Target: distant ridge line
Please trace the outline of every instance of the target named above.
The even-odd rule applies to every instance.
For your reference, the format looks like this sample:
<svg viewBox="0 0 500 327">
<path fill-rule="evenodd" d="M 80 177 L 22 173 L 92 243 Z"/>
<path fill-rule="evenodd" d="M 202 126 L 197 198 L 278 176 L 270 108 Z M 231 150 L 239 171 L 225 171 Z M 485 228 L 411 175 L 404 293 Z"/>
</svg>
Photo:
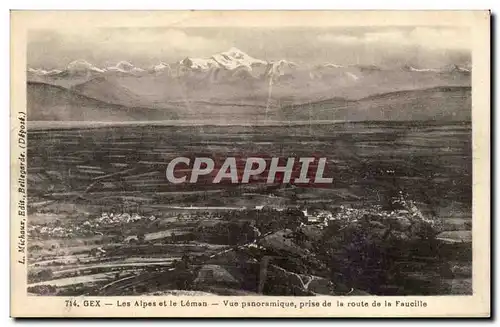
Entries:
<svg viewBox="0 0 500 327">
<path fill-rule="evenodd" d="M 395 91 L 383 92 L 374 94 L 364 97 L 355 99 L 351 99 L 343 97 L 334 97 L 316 101 L 312 101 L 284 106 L 281 108 L 283 109 L 296 107 L 326 103 L 333 101 L 342 101 L 346 103 L 355 103 L 359 101 L 377 99 L 397 95 L 407 94 L 419 92 L 430 92 L 434 91 L 443 92 L 450 92 L 463 90 L 468 91 L 473 88 L 470 86 L 438 86 L 434 87 L 426 88 L 411 89 L 399 90 Z"/>
<path fill-rule="evenodd" d="M 68 88 L 62 86 L 49 83 L 42 82 L 36 81 L 27 81 L 27 85 L 34 85 L 32 86 L 39 85 L 45 87 L 49 87 L 56 88 L 64 92 L 68 92 L 78 96 L 86 100 L 92 101 L 100 104 L 112 107 L 119 108 L 129 108 L 140 109 L 155 110 L 160 111 L 164 109 L 161 109 L 148 107 L 138 106 L 129 106 L 121 104 L 114 103 L 108 102 L 85 95 Z"/>
<path fill-rule="evenodd" d="M 428 92 L 434 91 L 441 92 L 449 92 L 458 91 L 462 90 L 467 91 L 471 90 L 473 88 L 470 86 L 437 86 L 435 87 L 428 88 L 412 89 L 402 90 L 386 92 L 379 93 L 364 97 L 356 100 L 351 100 L 354 101 L 368 100 L 373 99 L 382 98 L 386 96 L 406 94 L 405 93 Z"/>
</svg>

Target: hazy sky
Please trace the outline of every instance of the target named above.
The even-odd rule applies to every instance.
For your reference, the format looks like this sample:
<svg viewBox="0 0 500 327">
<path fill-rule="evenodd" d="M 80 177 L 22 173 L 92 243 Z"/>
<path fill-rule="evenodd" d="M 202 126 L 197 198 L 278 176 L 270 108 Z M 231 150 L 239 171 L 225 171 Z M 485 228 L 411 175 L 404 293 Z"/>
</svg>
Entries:
<svg viewBox="0 0 500 327">
<path fill-rule="evenodd" d="M 315 64 L 319 63 L 397 65 L 409 64 L 422 67 L 438 67 L 452 63 L 461 64 L 470 62 L 470 35 L 468 29 L 463 28 L 423 27 L 394 27 L 372 28 L 361 27 L 329 28 L 234 28 L 191 28 L 175 29 L 163 28 L 113 28 L 71 31 L 42 30 L 30 31 L 28 36 L 27 57 L 29 67 L 37 68 L 42 67 L 48 69 L 63 68 L 70 62 L 77 59 L 84 59 L 100 67 L 110 66 L 121 60 L 126 60 L 137 66 L 146 68 L 161 61 L 169 63 L 178 61 L 188 56 L 197 57 L 207 57 L 234 46 L 256 58 L 267 60 L 286 59 L 302 64 Z"/>
</svg>

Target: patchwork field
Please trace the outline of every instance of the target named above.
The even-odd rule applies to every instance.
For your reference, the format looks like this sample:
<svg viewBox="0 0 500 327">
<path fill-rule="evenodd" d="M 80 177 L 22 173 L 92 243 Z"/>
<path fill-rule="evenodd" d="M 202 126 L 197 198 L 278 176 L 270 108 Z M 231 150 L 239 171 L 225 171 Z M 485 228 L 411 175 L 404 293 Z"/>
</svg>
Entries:
<svg viewBox="0 0 500 327">
<path fill-rule="evenodd" d="M 81 294 L 147 294 L 157 292 L 191 291 L 233 295 L 262 293 L 272 295 L 305 294 L 344 294 L 351 292 L 378 294 L 465 294 L 471 293 L 472 159 L 470 123 L 396 122 L 365 122 L 326 124 L 281 124 L 273 126 L 200 126 L 125 125 L 94 128 L 30 128 L 28 137 L 29 229 L 29 293 L 34 294 L 76 295 Z M 330 187 L 306 188 L 290 184 L 210 185 L 201 183 L 170 185 L 164 176 L 167 163 L 177 156 L 263 156 L 295 157 L 319 155 L 328 158 L 329 174 L 335 179 Z M 332 263 L 328 256 L 349 256 L 321 251 L 325 244 L 338 249 L 332 240 L 341 237 L 347 245 L 349 236 L 335 230 L 328 217 L 349 220 L 354 211 L 371 210 L 355 222 L 368 239 L 374 229 L 361 221 L 374 213 L 370 208 L 398 222 L 394 230 L 386 228 L 386 221 L 382 221 L 381 243 L 391 261 L 370 283 L 364 279 L 375 267 L 365 267 L 361 276 L 347 270 L 349 263 Z M 421 234 L 403 224 L 398 214 L 408 210 L 395 206 L 394 201 L 401 194 L 427 221 L 431 221 L 435 232 L 423 242 Z M 404 254 L 392 252 L 399 246 L 409 250 Z M 371 217 L 367 223 L 374 224 L 378 219 Z M 355 260 L 351 267 L 361 264 Z"/>
</svg>

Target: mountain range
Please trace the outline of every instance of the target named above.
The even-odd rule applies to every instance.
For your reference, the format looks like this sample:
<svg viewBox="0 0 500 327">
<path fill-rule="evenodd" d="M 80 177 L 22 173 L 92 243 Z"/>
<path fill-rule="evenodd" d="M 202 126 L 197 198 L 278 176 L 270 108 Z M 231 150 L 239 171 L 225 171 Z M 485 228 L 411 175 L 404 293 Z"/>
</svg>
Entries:
<svg viewBox="0 0 500 327">
<path fill-rule="evenodd" d="M 158 119 L 237 120 L 242 119 L 256 121 L 271 119 L 295 120 L 305 118 L 310 119 L 373 120 L 428 119 L 467 119 L 470 115 L 470 103 L 471 67 L 454 65 L 436 68 L 416 67 L 408 64 L 398 67 L 382 67 L 374 65 L 340 65 L 333 63 L 314 65 L 305 65 L 285 60 L 267 61 L 255 58 L 236 48 L 204 58 L 188 57 L 173 63 L 160 62 L 149 67 L 137 67 L 125 60 L 106 67 L 98 67 L 84 60 L 75 60 L 62 69 L 27 68 L 28 112 L 37 120 L 65 119 L 74 120 L 152 120 Z M 349 111 L 344 114 L 330 113 L 340 100 Z M 361 107 L 365 112 L 374 114 L 360 114 Z M 383 109 L 385 101 L 390 109 Z M 316 112 L 318 108 L 329 114 Z M 382 98 L 382 94 L 393 94 Z"/>
<path fill-rule="evenodd" d="M 266 78 L 270 77 L 277 78 L 284 76 L 307 72 L 312 79 L 319 75 L 338 74 L 349 72 L 353 74 L 386 70 L 397 70 L 417 72 L 457 73 L 470 74 L 470 65 L 466 66 L 451 65 L 437 68 L 420 68 L 409 65 L 404 65 L 400 67 L 382 67 L 374 65 L 361 65 L 357 64 L 345 65 L 340 65 L 333 63 L 327 63 L 316 65 L 302 65 L 282 59 L 274 61 L 267 61 L 254 58 L 242 51 L 233 47 L 227 51 L 215 54 L 208 58 L 201 58 L 187 57 L 177 62 L 171 63 L 161 62 L 145 68 L 136 67 L 131 62 L 121 61 L 113 66 L 100 68 L 82 59 L 70 62 L 65 69 L 58 69 L 46 70 L 42 68 L 28 68 L 28 77 L 43 77 L 62 78 L 66 77 L 106 75 L 122 74 L 136 76 L 161 73 L 174 77 L 180 77 L 199 74 L 213 73 L 221 70 L 235 73 L 241 71 L 247 72 L 249 76 L 256 78 Z"/>
</svg>

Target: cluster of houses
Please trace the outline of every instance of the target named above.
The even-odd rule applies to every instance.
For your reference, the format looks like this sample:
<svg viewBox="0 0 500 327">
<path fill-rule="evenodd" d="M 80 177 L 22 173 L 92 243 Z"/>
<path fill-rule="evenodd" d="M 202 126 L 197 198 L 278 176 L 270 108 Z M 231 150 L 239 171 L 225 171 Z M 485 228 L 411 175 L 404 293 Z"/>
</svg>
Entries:
<svg viewBox="0 0 500 327">
<path fill-rule="evenodd" d="M 92 225 L 87 221 L 80 226 L 47 226 L 33 225 L 29 225 L 28 229 L 30 237 L 51 238 L 71 238 L 79 236 L 84 236 L 103 235 L 100 232 L 92 230 Z"/>
<path fill-rule="evenodd" d="M 324 210 L 319 210 L 313 211 L 311 212 L 306 209 L 305 209 L 301 211 L 307 219 L 309 224 L 322 225 L 327 226 L 328 222 L 328 221 L 336 219 L 336 218 L 330 211 Z"/>
<path fill-rule="evenodd" d="M 158 218 L 153 215 L 148 216 L 137 213 L 126 213 L 102 212 L 100 216 L 85 221 L 81 224 L 70 224 L 63 226 L 59 223 L 52 226 L 48 225 L 36 225 L 30 224 L 28 229 L 31 236 L 49 238 L 70 238 L 80 236 L 90 236 L 101 235 L 103 228 L 138 222 L 154 221 Z M 306 208 L 301 211 L 307 219 L 309 224 L 314 224 L 320 226 L 328 226 L 328 221 L 338 219 L 334 214 L 326 210 L 309 210 Z M 202 213 L 197 212 L 196 214 L 190 213 L 180 213 L 177 217 L 178 220 L 189 220 Z M 217 221 L 218 215 L 214 213 L 206 212 L 210 216 Z M 264 210 L 268 206 L 255 206 L 254 210 Z M 274 208 L 272 210 L 283 211 L 285 208 Z"/>
<path fill-rule="evenodd" d="M 80 224 L 76 224 L 74 225 L 70 224 L 63 226 L 59 223 L 52 225 L 43 225 L 29 224 L 28 229 L 29 235 L 33 237 L 50 238 L 71 238 L 81 236 L 88 236 L 103 235 L 103 233 L 99 231 L 102 227 L 106 227 L 140 221 L 155 221 L 157 218 L 153 215 L 148 217 L 140 215 L 136 213 L 131 214 L 127 213 L 117 213 L 119 214 L 103 212 L 100 216 L 95 219 L 87 220 Z"/>
<path fill-rule="evenodd" d="M 30 237 L 56 238 L 69 238 L 78 234 L 74 232 L 76 232 L 77 228 L 66 228 L 59 226 L 44 226 L 29 224 L 28 227 L 28 232 Z"/>
<path fill-rule="evenodd" d="M 128 213 L 111 213 L 103 212 L 100 217 L 95 220 L 99 223 L 108 225 L 113 224 L 120 224 L 147 220 L 151 221 L 155 221 L 157 218 L 153 215 L 148 217 L 140 215 L 137 213 L 130 214 Z"/>
</svg>

